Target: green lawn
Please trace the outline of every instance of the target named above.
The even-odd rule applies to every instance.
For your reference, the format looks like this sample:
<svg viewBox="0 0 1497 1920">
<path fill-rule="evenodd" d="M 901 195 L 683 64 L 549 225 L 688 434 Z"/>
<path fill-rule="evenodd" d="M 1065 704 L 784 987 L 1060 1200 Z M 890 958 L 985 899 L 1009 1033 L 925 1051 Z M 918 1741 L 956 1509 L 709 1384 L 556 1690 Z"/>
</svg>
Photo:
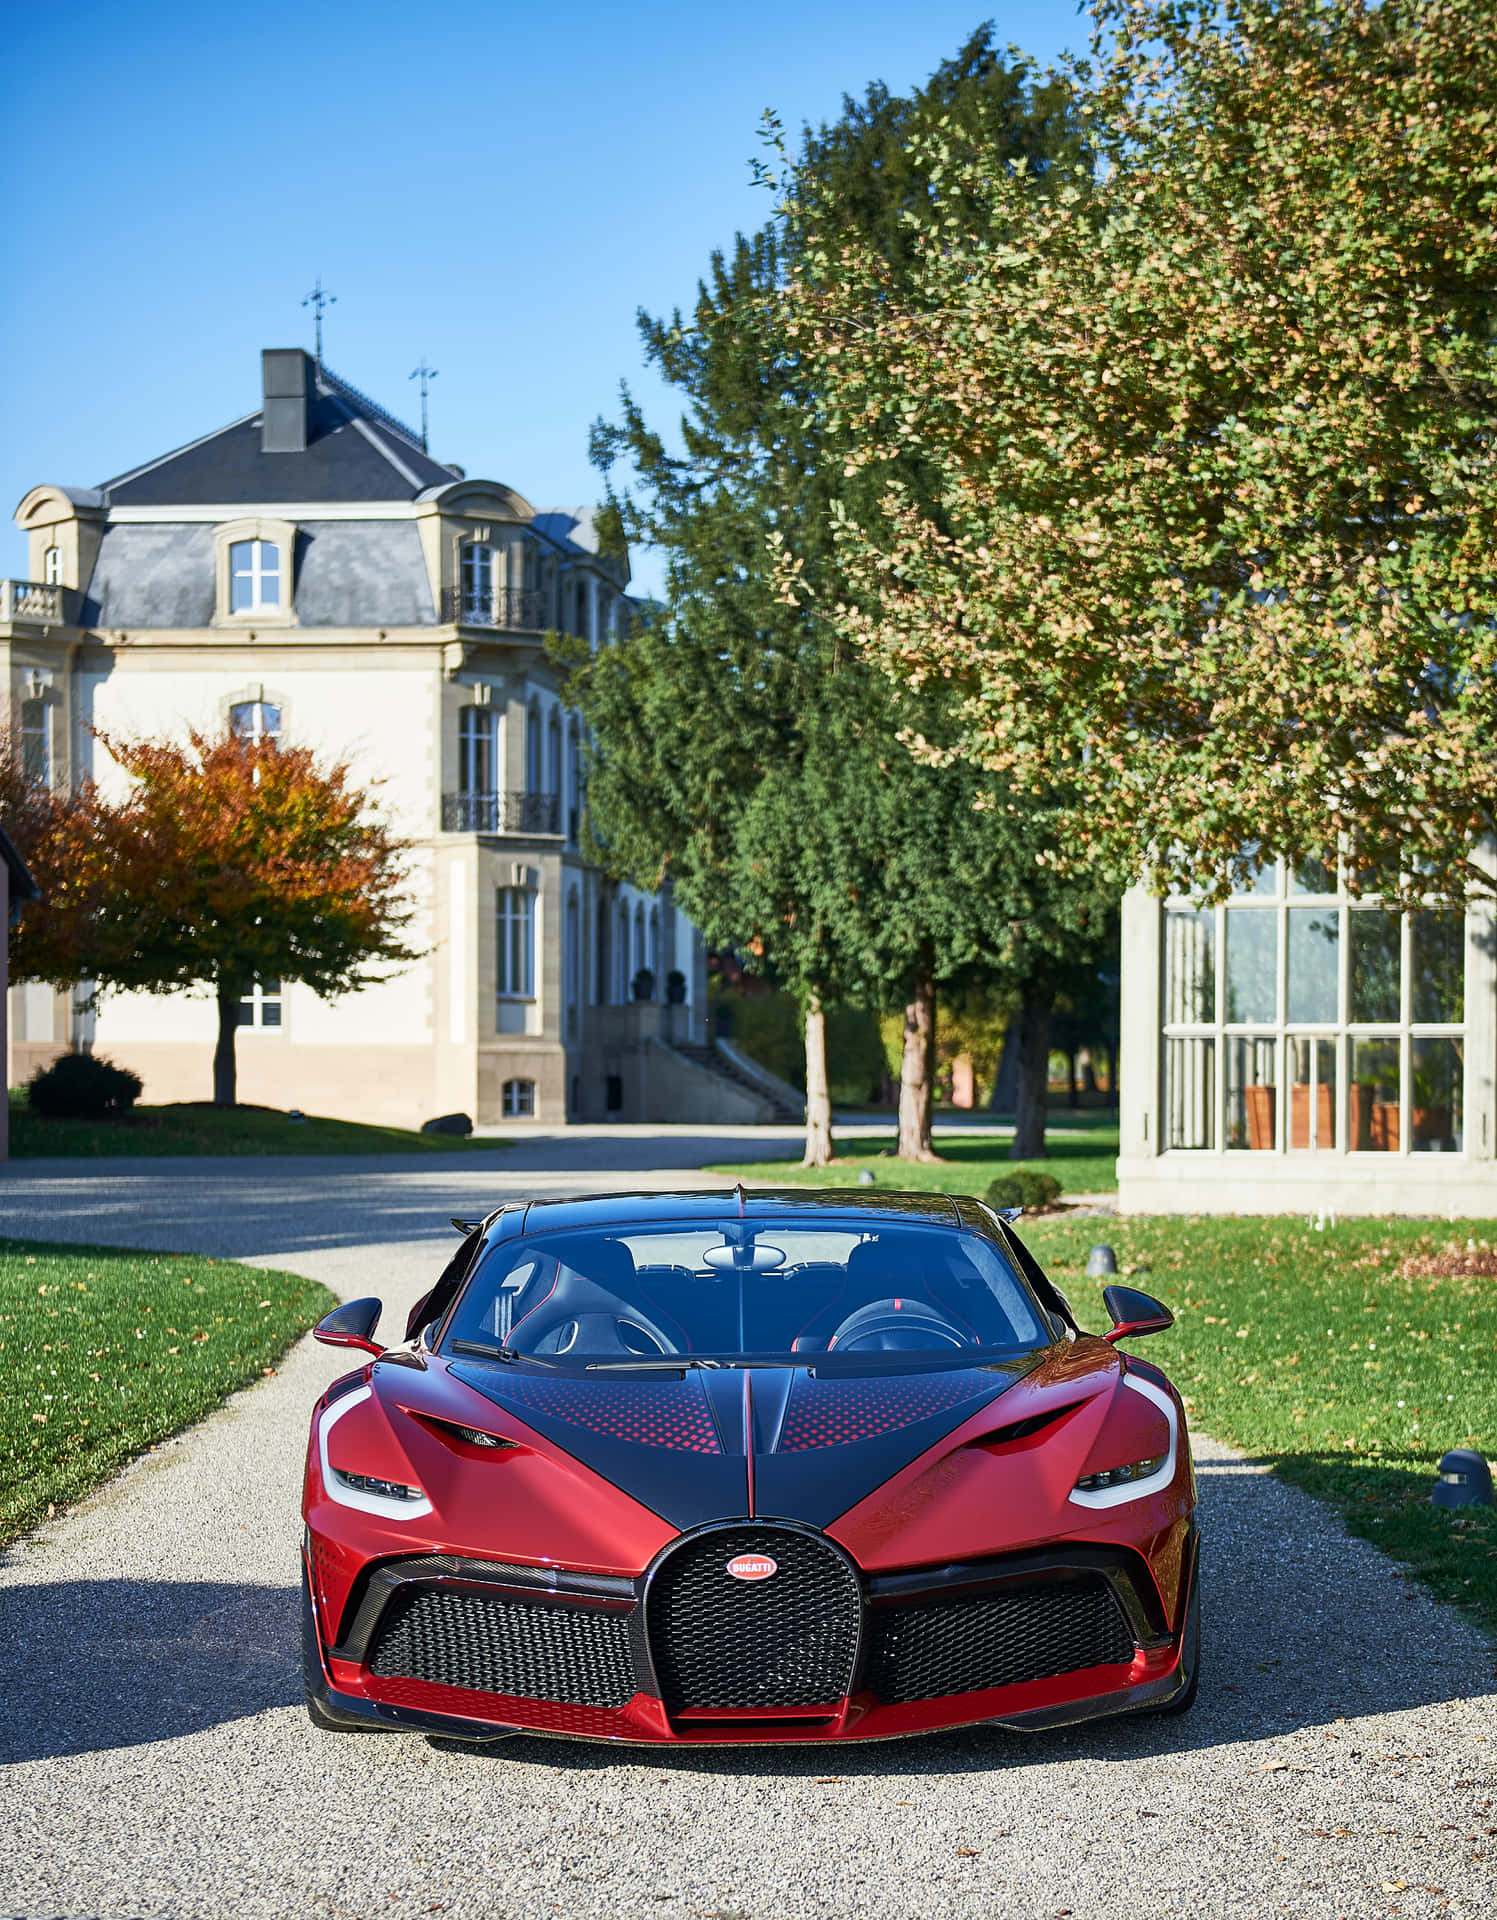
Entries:
<svg viewBox="0 0 1497 1920">
<path fill-rule="evenodd" d="M 1051 1114 L 1046 1159 L 1018 1162 L 1008 1159 L 1012 1130 L 972 1138 L 954 1130 L 943 1132 L 937 1118 L 934 1144 L 941 1159 L 934 1164 L 911 1164 L 892 1159 L 896 1135 L 863 1136 L 843 1146 L 833 1167 L 802 1170 L 793 1159 L 715 1166 L 710 1170 L 760 1184 L 805 1184 L 836 1187 L 856 1184 L 863 1168 L 873 1169 L 877 1185 L 895 1189 L 983 1194 L 993 1179 L 1027 1166 L 1053 1174 L 1067 1193 L 1112 1191 L 1116 1188 L 1117 1123 L 1114 1114 L 1071 1111 Z"/>
<path fill-rule="evenodd" d="M 1461 1603 L 1497 1630 L 1497 1508 L 1452 1515 L 1428 1504 L 1439 1456 L 1451 1447 L 1473 1446 L 1491 1461 L 1497 1453 L 1497 1277 L 1404 1277 L 1403 1260 L 1473 1240 L 1491 1256 L 1497 1224 L 1374 1220 L 1346 1222 L 1322 1233 L 1293 1219 L 1082 1221 L 1056 1217 L 1027 1224 L 1024 1234 L 1088 1327 L 1106 1327 L 1098 1283 L 1084 1278 L 1087 1249 L 1099 1239 L 1110 1242 L 1138 1285 L 1162 1298 L 1177 1315 L 1177 1326 L 1138 1347 L 1166 1368 L 1185 1397 L 1194 1423 L 1340 1509 L 1351 1531 L 1381 1546 L 1445 1599 Z"/>
<path fill-rule="evenodd" d="M 12 1158 L 128 1156 L 447 1153 L 502 1149 L 507 1141 L 426 1134 L 400 1128 L 314 1116 L 293 1122 L 285 1111 L 256 1107 L 221 1109 L 193 1103 L 138 1107 L 117 1117 L 103 1120 L 49 1119 L 30 1112 L 23 1090 L 11 1090 L 10 1151 Z"/>
<path fill-rule="evenodd" d="M 297 1276 L 246 1267 L 234 1261 L 0 1239 L 0 1542 L 8 1540 L 101 1482 L 137 1453 L 211 1410 L 227 1394 L 270 1371 L 288 1345 L 336 1303 L 322 1285 Z"/>
</svg>

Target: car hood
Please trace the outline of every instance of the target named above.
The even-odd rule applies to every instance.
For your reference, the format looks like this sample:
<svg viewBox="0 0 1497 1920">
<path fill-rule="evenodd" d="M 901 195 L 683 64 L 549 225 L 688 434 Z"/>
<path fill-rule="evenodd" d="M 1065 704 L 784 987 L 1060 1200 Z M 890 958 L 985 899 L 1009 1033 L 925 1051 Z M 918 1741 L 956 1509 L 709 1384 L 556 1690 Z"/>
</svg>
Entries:
<svg viewBox="0 0 1497 1920">
<path fill-rule="evenodd" d="M 823 1528 L 1031 1373 L 1045 1357 L 1038 1353 L 998 1364 L 901 1374 L 819 1377 L 808 1367 L 722 1369 L 661 1378 L 550 1378 L 505 1365 L 453 1360 L 447 1372 L 678 1529 L 745 1514 L 795 1520 Z"/>
</svg>

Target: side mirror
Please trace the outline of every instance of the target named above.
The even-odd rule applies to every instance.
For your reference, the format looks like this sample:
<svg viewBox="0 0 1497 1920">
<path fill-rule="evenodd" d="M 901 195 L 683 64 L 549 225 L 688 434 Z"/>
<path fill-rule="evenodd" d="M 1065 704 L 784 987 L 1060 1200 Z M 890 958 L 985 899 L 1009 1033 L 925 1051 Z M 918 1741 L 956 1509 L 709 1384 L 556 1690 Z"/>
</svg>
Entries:
<svg viewBox="0 0 1497 1920">
<path fill-rule="evenodd" d="M 325 1316 L 314 1329 L 314 1338 L 324 1344 L 367 1351 L 378 1355 L 386 1350 L 373 1336 L 382 1312 L 382 1302 L 375 1298 L 362 1298 L 341 1305 Z"/>
<path fill-rule="evenodd" d="M 1103 1302 L 1114 1324 L 1102 1338 L 1111 1344 L 1119 1340 L 1167 1330 L 1174 1322 L 1174 1316 L 1162 1303 L 1148 1294 L 1126 1286 L 1112 1285 L 1104 1289 Z"/>
</svg>

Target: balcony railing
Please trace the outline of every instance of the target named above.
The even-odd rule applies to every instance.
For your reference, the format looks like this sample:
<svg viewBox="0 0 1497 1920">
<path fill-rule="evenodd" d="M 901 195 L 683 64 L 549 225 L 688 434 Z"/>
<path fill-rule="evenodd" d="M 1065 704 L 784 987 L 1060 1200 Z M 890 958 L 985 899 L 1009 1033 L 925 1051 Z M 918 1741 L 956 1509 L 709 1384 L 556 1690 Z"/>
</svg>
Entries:
<svg viewBox="0 0 1497 1920">
<path fill-rule="evenodd" d="M 509 792 L 494 794 L 447 794 L 442 797 L 442 830 L 454 832 L 495 834 L 556 835 L 560 833 L 560 800 L 558 795 L 524 792 Z"/>
<path fill-rule="evenodd" d="M 61 585 L 14 580 L 0 580 L 0 622 L 19 622 L 38 625 L 68 625 L 72 590 Z"/>
<path fill-rule="evenodd" d="M 539 589 L 500 587 L 478 590 L 461 587 L 450 587 L 443 590 L 443 619 L 447 622 L 486 629 L 536 631 L 545 627 L 545 593 Z"/>
</svg>

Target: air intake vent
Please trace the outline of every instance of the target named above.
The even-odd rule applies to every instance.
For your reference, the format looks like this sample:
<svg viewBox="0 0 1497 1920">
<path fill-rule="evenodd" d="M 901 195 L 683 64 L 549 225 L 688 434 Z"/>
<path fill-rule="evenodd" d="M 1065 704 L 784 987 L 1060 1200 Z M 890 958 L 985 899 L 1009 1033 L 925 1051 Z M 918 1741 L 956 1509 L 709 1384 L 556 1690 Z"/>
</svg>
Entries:
<svg viewBox="0 0 1497 1920">
<path fill-rule="evenodd" d="M 851 1691 L 860 1637 L 862 1594 L 857 1574 L 845 1556 L 821 1535 L 795 1529 L 747 1524 L 689 1536 L 661 1562 L 652 1576 L 645 1603 L 650 1648 L 667 1712 L 831 1706 Z M 772 1575 L 762 1573 L 766 1560 L 775 1566 Z"/>
</svg>

